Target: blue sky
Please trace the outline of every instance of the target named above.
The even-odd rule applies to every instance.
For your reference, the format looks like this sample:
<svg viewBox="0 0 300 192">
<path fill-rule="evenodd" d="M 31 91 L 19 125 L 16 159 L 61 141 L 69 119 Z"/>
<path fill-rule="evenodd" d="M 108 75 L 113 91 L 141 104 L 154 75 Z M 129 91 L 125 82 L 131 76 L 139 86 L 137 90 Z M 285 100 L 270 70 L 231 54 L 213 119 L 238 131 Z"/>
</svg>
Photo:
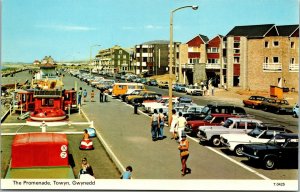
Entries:
<svg viewBox="0 0 300 192">
<path fill-rule="evenodd" d="M 199 9 L 195 11 L 191 9 L 182 9 L 174 14 L 174 41 L 186 42 L 198 34 L 202 34 L 212 38 L 218 34 L 225 35 L 235 26 L 242 25 L 273 24 L 280 25 L 299 24 L 299 0 L 294 0 L 2 0 L 2 37 L 1 41 L 2 51 L 1 58 L 2 62 L 32 62 L 36 59 L 40 59 L 49 54 L 56 60 L 89 59 L 91 46 L 99 43 L 102 47 L 92 47 L 93 57 L 99 49 L 103 49 L 118 45 L 125 47 L 134 47 L 134 45 L 153 40 L 169 40 L 169 27 L 170 11 L 176 8 L 187 5 L 198 5 Z"/>
</svg>

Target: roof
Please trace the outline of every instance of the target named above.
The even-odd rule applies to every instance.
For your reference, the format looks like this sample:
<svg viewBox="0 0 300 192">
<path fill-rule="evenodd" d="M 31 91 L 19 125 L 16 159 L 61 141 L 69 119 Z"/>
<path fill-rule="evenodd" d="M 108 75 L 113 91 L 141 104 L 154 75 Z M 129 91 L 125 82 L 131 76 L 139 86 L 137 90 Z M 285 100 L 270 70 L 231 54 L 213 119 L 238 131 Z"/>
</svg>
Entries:
<svg viewBox="0 0 300 192">
<path fill-rule="evenodd" d="M 267 33 L 268 32 L 276 25 L 274 24 L 264 24 L 262 25 L 256 25 L 240 26 L 236 26 L 225 36 L 246 36 L 251 38 L 252 37 L 264 37 Z"/>
<path fill-rule="evenodd" d="M 67 145 L 68 141 L 67 138 L 65 134 L 53 133 L 42 133 L 38 132 L 40 133 L 33 133 L 19 134 L 15 136 L 13 143 L 13 145 L 25 145 L 33 143 L 39 144 L 38 143 L 60 143 L 66 143 Z"/>
<path fill-rule="evenodd" d="M 150 41 L 142 43 L 143 44 L 153 45 L 154 44 L 168 44 L 171 42 L 168 40 L 152 40 L 154 41 Z"/>
<path fill-rule="evenodd" d="M 294 32 L 298 29 L 299 29 L 299 25 L 282 25 L 280 26 L 276 26 L 280 36 L 289 36 L 293 35 Z"/>
<path fill-rule="evenodd" d="M 199 36 L 205 44 L 209 41 L 209 38 L 207 36 L 199 34 Z"/>
</svg>

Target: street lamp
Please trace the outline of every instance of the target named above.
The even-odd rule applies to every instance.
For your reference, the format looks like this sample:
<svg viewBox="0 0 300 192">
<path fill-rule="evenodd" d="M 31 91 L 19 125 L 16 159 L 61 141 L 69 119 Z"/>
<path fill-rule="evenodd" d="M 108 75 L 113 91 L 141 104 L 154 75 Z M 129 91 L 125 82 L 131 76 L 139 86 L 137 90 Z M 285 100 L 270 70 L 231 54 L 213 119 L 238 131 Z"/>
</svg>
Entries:
<svg viewBox="0 0 300 192">
<path fill-rule="evenodd" d="M 92 48 L 98 46 L 102 46 L 100 45 L 93 45 L 91 46 L 90 47 L 90 73 L 91 75 L 92 68 L 91 64 L 92 66 L 92 58 L 91 60 L 92 56 Z"/>
<path fill-rule="evenodd" d="M 192 8 L 193 10 L 197 10 L 198 8 L 199 7 L 194 5 L 192 6 L 185 6 L 177 8 L 171 11 L 170 16 L 170 34 L 169 55 L 170 59 L 169 57 L 169 108 L 168 106 L 169 125 L 170 127 L 171 123 L 170 118 L 172 114 L 172 107 L 173 109 L 172 102 L 172 77 L 173 53 L 173 16 L 174 12 L 175 12 L 181 9 L 188 8 Z"/>
</svg>

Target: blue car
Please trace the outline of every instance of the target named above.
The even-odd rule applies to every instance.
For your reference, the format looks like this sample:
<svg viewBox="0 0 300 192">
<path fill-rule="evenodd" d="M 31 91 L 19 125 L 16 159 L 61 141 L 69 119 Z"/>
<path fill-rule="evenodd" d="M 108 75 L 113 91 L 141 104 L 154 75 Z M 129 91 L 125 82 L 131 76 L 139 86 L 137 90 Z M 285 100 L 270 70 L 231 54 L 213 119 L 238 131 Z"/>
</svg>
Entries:
<svg viewBox="0 0 300 192">
<path fill-rule="evenodd" d="M 176 87 L 174 88 L 176 92 L 185 92 L 186 85 L 182 84 L 178 84 L 174 86 Z"/>
</svg>

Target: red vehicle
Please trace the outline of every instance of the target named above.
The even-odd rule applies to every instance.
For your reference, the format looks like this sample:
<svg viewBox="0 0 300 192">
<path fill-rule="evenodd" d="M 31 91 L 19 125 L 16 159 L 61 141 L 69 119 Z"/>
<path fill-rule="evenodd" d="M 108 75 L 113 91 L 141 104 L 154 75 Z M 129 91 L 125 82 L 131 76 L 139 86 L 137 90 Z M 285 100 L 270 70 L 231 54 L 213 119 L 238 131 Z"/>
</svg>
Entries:
<svg viewBox="0 0 300 192">
<path fill-rule="evenodd" d="M 77 92 L 74 90 L 65 90 L 63 94 L 64 95 L 63 106 L 63 110 L 68 112 L 69 106 L 71 111 L 78 111 L 77 98 Z"/>
<path fill-rule="evenodd" d="M 189 133 L 192 135 L 196 135 L 199 130 L 198 129 L 199 126 L 216 125 L 221 125 L 226 119 L 231 117 L 235 117 L 235 115 L 229 114 L 225 114 L 221 113 L 219 114 L 210 114 L 206 116 L 203 120 L 197 120 L 187 121 L 186 127 L 185 128 L 185 132 Z"/>
<path fill-rule="evenodd" d="M 16 111 L 19 112 L 23 112 L 34 111 L 35 107 L 34 100 L 34 94 L 33 90 L 25 90 L 19 89 L 14 93 L 15 95 L 15 100 L 18 107 L 17 107 Z"/>
<path fill-rule="evenodd" d="M 66 114 L 63 110 L 63 102 L 62 91 L 58 90 L 35 90 L 34 93 L 34 97 L 35 111 L 30 114 L 30 118 L 33 120 L 38 121 L 58 121 L 66 119 Z"/>
</svg>

